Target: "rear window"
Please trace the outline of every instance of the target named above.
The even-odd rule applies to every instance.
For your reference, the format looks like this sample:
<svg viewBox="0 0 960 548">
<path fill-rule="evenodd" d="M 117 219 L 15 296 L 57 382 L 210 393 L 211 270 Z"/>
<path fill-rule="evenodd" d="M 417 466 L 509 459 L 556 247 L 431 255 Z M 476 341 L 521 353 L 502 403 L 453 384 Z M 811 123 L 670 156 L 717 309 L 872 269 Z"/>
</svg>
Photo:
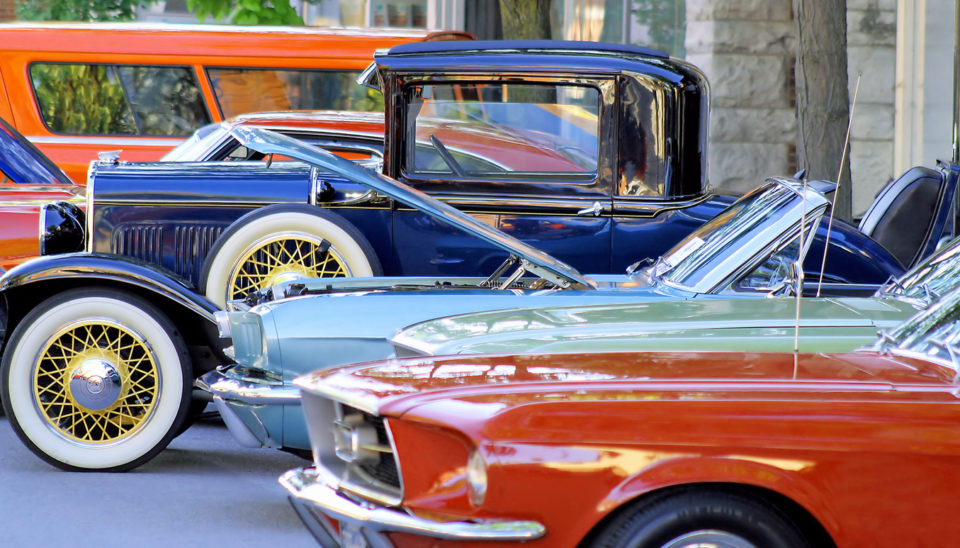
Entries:
<svg viewBox="0 0 960 548">
<path fill-rule="evenodd" d="M 263 69 L 217 67 L 207 69 L 207 74 L 224 118 L 252 112 L 292 110 L 330 110 L 383 111 L 383 102 L 381 93 L 357 84 L 358 71 Z"/>
<path fill-rule="evenodd" d="M 44 124 L 53 132 L 71 134 L 106 134 L 172 136 L 189 135 L 197 128 L 210 122 L 194 72 L 189 67 L 86 64 L 33 63 L 30 67 L 31 84 L 39 105 Z"/>
</svg>

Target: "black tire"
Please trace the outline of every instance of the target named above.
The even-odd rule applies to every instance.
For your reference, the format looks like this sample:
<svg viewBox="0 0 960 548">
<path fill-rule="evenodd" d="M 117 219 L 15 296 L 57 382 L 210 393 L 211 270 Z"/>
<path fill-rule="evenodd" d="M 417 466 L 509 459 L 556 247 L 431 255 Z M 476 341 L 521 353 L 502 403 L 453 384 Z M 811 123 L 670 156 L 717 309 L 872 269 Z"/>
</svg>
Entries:
<svg viewBox="0 0 960 548">
<path fill-rule="evenodd" d="M 642 501 L 618 515 L 598 533 L 591 545 L 595 548 L 677 548 L 687 546 L 714 545 L 724 548 L 806 548 L 811 546 L 794 522 L 785 514 L 763 501 L 736 494 L 719 491 L 689 491 L 650 501 Z"/>
<path fill-rule="evenodd" d="M 126 471 L 147 462 L 168 445 L 182 426 L 190 403 L 192 369 L 186 346 L 175 326 L 159 309 L 137 295 L 108 288 L 85 288 L 66 291 L 45 300 L 28 313 L 14 331 L 5 350 L 0 370 L 3 406 L 18 437 L 33 452 L 50 464 L 69 471 Z"/>
<path fill-rule="evenodd" d="M 200 285 L 208 299 L 222 307 L 230 300 L 244 297 L 250 291 L 267 287 L 282 280 L 299 277 L 378 276 L 383 274 L 380 262 L 371 244 L 357 228 L 340 216 L 317 207 L 304 204 L 274 204 L 249 213 L 239 219 L 220 236 L 205 260 L 200 279 Z"/>
</svg>

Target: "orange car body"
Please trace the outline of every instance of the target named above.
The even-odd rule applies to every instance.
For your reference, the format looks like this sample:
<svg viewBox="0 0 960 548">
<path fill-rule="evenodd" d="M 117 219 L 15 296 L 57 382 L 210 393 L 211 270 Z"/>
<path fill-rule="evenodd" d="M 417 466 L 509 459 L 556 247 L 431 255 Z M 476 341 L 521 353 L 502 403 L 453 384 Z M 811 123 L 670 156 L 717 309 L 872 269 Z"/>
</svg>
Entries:
<svg viewBox="0 0 960 548">
<path fill-rule="evenodd" d="M 300 379 L 308 422 L 333 401 L 348 402 L 386 420 L 402 479 L 402 512 L 433 522 L 477 523 L 491 520 L 543 524 L 545 534 L 524 546 L 578 546 L 624 509 L 676 489 L 727 488 L 765 500 L 792 516 L 817 546 L 934 546 L 959 535 L 957 491 L 960 487 L 960 404 L 954 370 L 928 361 L 872 352 L 843 354 L 754 354 L 749 353 L 631 354 L 616 353 L 418 358 L 319 371 Z M 481 507 L 470 502 L 464 465 L 475 449 L 486 461 L 488 489 Z M 447 545 L 442 540 L 389 530 L 384 534 L 398 546 Z M 311 439 L 323 439 L 326 424 L 310 423 Z M 315 455 L 324 453 L 314 440 Z"/>
<path fill-rule="evenodd" d="M 424 30 L 239 27 L 186 25 L 12 23 L 0 25 L 0 114 L 58 164 L 77 184 L 84 184 L 88 164 L 102 151 L 122 149 L 124 161 L 155 161 L 204 123 L 217 122 L 243 112 L 295 108 L 344 108 L 344 104 L 320 104 L 311 102 L 316 90 L 297 87 L 276 80 L 280 77 L 298 77 L 306 73 L 319 80 L 335 73 L 340 86 L 356 85 L 351 80 L 372 62 L 374 50 L 429 37 Z M 85 67 L 102 71 L 97 79 L 125 89 L 127 104 L 138 103 L 131 111 L 129 125 L 119 132 L 114 128 L 96 129 L 67 127 L 53 118 L 80 109 L 92 100 L 84 96 L 70 96 L 54 83 L 49 89 L 37 91 L 44 75 L 55 83 L 59 70 L 81 70 Z M 189 108 L 195 116 L 173 128 L 144 126 L 145 118 L 151 116 L 149 101 L 149 70 L 177 68 L 178 78 L 190 80 L 187 94 L 177 87 L 166 97 L 190 96 L 194 101 Z M 132 84 L 148 86 L 137 89 L 140 99 L 131 92 Z M 146 84 L 132 81 L 146 74 Z M 369 108 L 377 111 L 381 107 L 371 101 Z"/>
</svg>

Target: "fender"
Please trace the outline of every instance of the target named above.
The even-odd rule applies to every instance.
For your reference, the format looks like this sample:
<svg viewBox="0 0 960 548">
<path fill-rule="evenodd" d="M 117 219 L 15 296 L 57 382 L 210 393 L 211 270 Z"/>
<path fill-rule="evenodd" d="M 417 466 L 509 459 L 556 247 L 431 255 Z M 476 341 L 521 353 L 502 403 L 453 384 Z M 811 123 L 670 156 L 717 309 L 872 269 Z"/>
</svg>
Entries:
<svg viewBox="0 0 960 548">
<path fill-rule="evenodd" d="M 633 500 L 661 489 L 689 485 L 716 483 L 725 483 L 756 487 L 779 494 L 792 501 L 807 512 L 835 539 L 840 530 L 838 521 L 832 511 L 830 502 L 814 487 L 805 482 L 801 474 L 797 474 L 792 468 L 798 465 L 811 464 L 798 461 L 761 459 L 744 456 L 733 458 L 723 458 L 708 456 L 691 456 L 666 459 L 627 478 L 611 491 L 606 499 L 598 503 L 597 508 L 604 512 L 609 513 Z"/>
<path fill-rule="evenodd" d="M 10 300 L 9 293 L 13 290 L 42 282 L 61 280 L 81 280 L 85 284 L 105 281 L 131 286 L 148 291 L 185 308 L 215 325 L 214 313 L 220 309 L 183 280 L 164 270 L 144 262 L 115 255 L 83 253 L 71 253 L 42 257 L 20 264 L 0 277 L 0 293 Z"/>
</svg>

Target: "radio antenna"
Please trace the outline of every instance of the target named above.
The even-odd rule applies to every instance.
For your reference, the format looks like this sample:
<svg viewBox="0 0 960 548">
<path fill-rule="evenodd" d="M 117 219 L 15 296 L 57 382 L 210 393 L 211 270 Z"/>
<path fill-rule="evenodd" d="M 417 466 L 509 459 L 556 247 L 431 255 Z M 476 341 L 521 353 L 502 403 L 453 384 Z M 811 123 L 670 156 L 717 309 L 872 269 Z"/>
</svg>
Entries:
<svg viewBox="0 0 960 548">
<path fill-rule="evenodd" d="M 839 193 L 839 187 L 850 139 L 853 118 L 859 90 L 862 74 L 862 72 L 858 73 L 857 82 L 855 87 L 854 98 L 850 108 L 850 113 L 837 178 L 837 183 L 830 209 L 827 232 L 825 240 L 820 273 L 817 287 L 816 298 L 820 297 L 831 233 L 837 196 Z"/>
</svg>

